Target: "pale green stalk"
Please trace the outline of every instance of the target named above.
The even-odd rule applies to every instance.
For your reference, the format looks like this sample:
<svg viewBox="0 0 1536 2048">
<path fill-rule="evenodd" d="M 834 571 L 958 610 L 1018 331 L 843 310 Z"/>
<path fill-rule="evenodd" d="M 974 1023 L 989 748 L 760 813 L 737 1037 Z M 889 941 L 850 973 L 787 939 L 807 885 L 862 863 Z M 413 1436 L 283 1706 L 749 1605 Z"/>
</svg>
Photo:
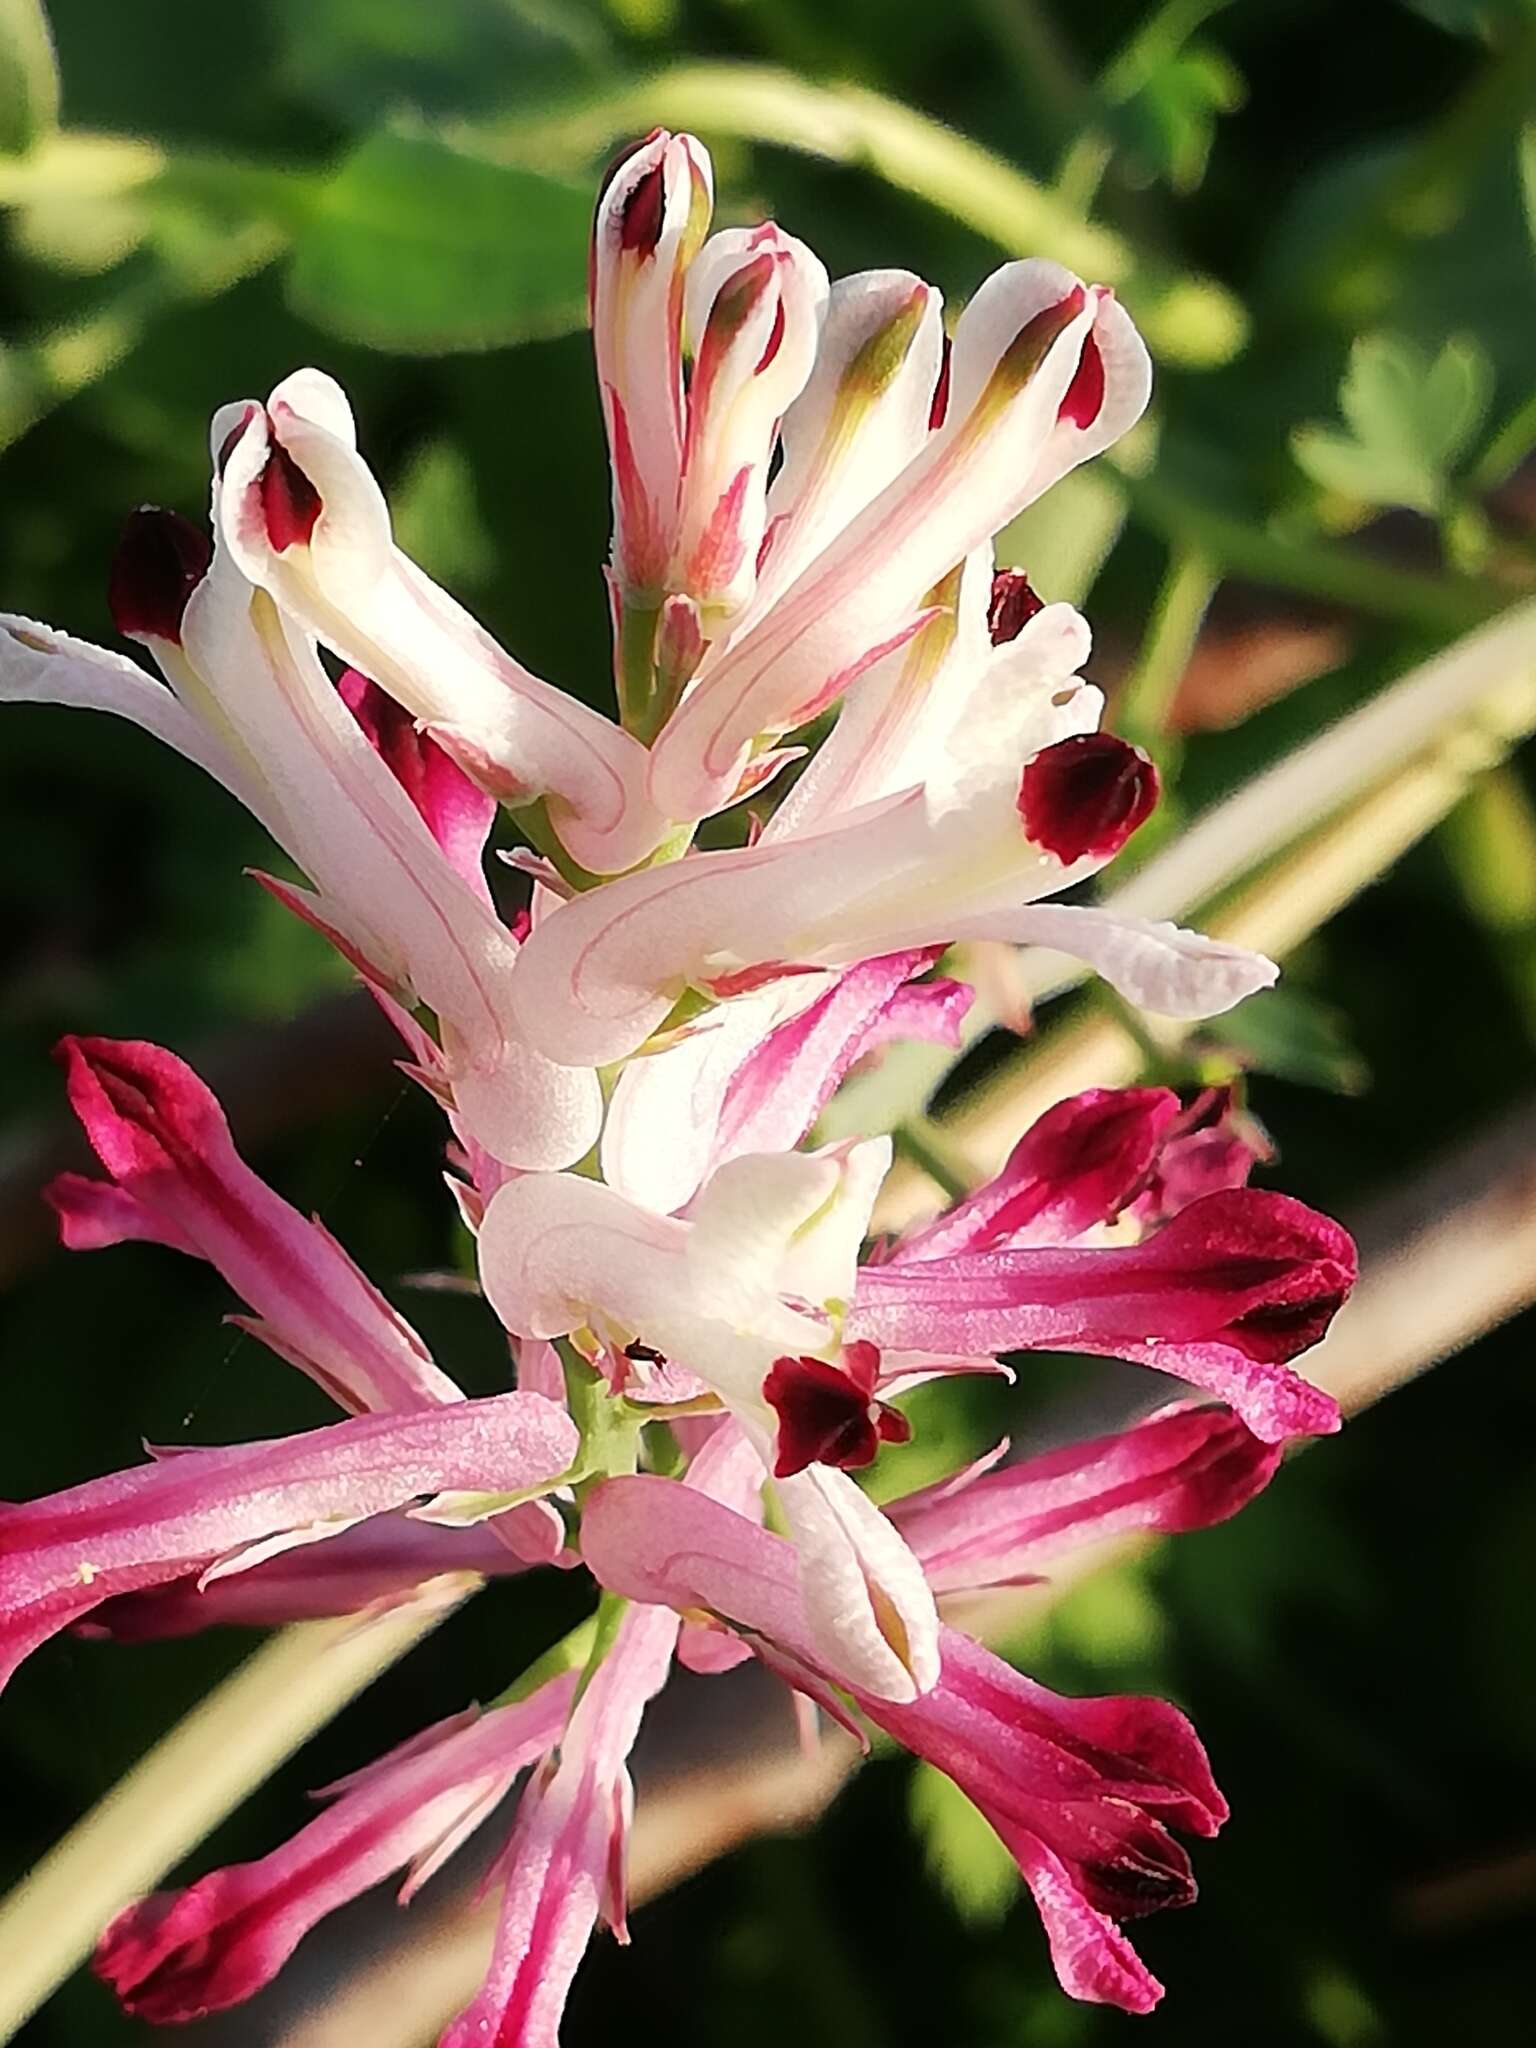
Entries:
<svg viewBox="0 0 1536 2048">
<path fill-rule="evenodd" d="M 87 1954 L 110 1919 L 133 1898 L 153 1889 L 174 1865 L 336 1713 L 440 1624 L 481 1582 L 463 1574 L 437 1582 L 437 1591 L 367 1621 L 353 1617 L 296 1624 L 274 1636 L 201 1701 L 66 1835 L 0 1905 L 0 2042 L 8 2040 Z"/>
</svg>

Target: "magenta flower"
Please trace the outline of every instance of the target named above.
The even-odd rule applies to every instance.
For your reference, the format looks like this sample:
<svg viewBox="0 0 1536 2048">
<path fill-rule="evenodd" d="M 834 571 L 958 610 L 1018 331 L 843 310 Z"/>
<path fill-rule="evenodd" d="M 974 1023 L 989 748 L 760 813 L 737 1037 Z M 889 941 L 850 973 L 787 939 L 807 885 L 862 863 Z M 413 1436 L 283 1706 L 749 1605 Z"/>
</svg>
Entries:
<svg viewBox="0 0 1536 2048">
<path fill-rule="evenodd" d="M 178 1449 L 152 1462 L 31 1502 L 0 1506 L 0 1685 L 38 1645 L 108 1598 L 170 1583 L 195 1572 L 206 1580 L 242 1568 L 291 1545 L 318 1542 L 360 1522 L 435 1496 L 536 1494 L 559 1485 L 574 1460 L 580 1438 L 566 1413 L 536 1394 L 517 1392 L 394 1416 L 364 1416 L 286 1439 L 209 1449 Z"/>
<path fill-rule="evenodd" d="M 68 1038 L 59 1047 L 73 1107 L 111 1181 L 62 1174 L 46 1190 L 68 1247 L 88 1249 L 144 1238 L 208 1259 L 255 1313 L 236 1320 L 319 1383 L 351 1414 L 401 1412 L 461 1399 L 460 1391 L 434 1363 L 421 1339 L 372 1286 L 320 1223 L 300 1216 L 239 1159 L 218 1102 L 188 1066 L 161 1048 L 135 1042 Z"/>
<path fill-rule="evenodd" d="M 183 1891 L 153 1895 L 124 1909 L 104 1933 L 94 1956 L 95 1971 L 115 1989 L 126 2011 L 152 2022 L 188 2021 L 241 2002 L 274 1978 L 305 1934 L 324 1916 L 401 1868 L 409 1869 L 399 1897 L 404 1904 L 494 1811 L 518 1775 L 557 1740 L 570 1708 L 575 1678 L 566 1673 L 517 1704 L 456 1715 L 315 1795 L 330 1802 L 322 1815 L 260 1861 L 219 1869 Z"/>
<path fill-rule="evenodd" d="M 709 1676 L 754 1654 L 835 1719 L 880 1727 L 949 1774 L 992 1824 L 1033 1892 L 1066 1990 L 1143 2012 L 1159 1997 L 1120 1923 L 1194 1895 L 1183 1834 L 1213 1834 L 1226 1810 L 1189 1723 L 1156 1700 L 1062 1700 L 946 1625 L 949 1595 L 1036 1578 L 1079 1543 L 1221 1521 L 1269 1482 L 1287 1440 L 1337 1428 L 1336 1404 L 1294 1368 L 1350 1292 L 1355 1251 L 1337 1224 L 1247 1179 L 1265 1149 L 1225 1091 L 1092 1090 L 1042 1115 L 994 1178 L 897 1242 L 870 1239 L 890 1138 L 814 1143 L 814 1126 L 849 1073 L 900 1039 L 955 1045 L 972 991 L 940 970 L 954 941 L 978 938 L 1066 950 L 1146 1009 L 1213 1016 L 1272 981 L 1271 962 L 1199 934 L 1053 898 L 1092 880 L 1147 820 L 1159 796 L 1153 763 L 1102 726 L 1085 619 L 994 559 L 993 538 L 1022 509 L 1137 422 L 1151 390 L 1148 354 L 1113 293 L 1042 260 L 1006 264 L 972 296 L 946 345 L 939 293 L 900 269 L 830 281 L 811 249 L 773 222 L 711 231 L 712 169 L 698 141 L 657 130 L 616 169 L 597 203 L 589 281 L 598 396 L 612 459 L 615 722 L 522 667 L 400 550 L 341 388 L 304 368 L 211 422 L 211 537 L 170 511 L 133 514 L 109 576 L 113 620 L 160 672 L 24 619 L 0 617 L 0 698 L 102 709 L 153 732 L 243 802 L 305 881 L 258 880 L 352 965 L 400 1034 L 406 1068 L 446 1117 L 448 1184 L 516 1368 L 517 1390 L 472 1401 L 318 1221 L 302 1217 L 240 1158 L 213 1096 L 173 1054 L 137 1042 L 66 1038 L 68 1092 L 106 1176 L 63 1175 L 48 1192 L 74 1250 L 147 1239 L 212 1263 L 244 1306 L 235 1320 L 333 1395 L 346 1419 L 284 1440 L 174 1451 L 0 1514 L 0 1680 L 59 1629 L 122 1641 L 375 1610 L 546 1565 L 591 1570 L 598 1613 L 487 1708 L 444 1722 L 333 1788 L 333 1804 L 272 1854 L 130 1907 L 103 1936 L 97 1967 L 134 2013 L 185 2020 L 257 1990 L 324 1913 L 400 1867 L 410 1894 L 531 1769 L 495 1870 L 503 1905 L 490 1974 L 443 2047 L 554 2048 L 573 1971 L 600 1921 L 622 1939 L 632 1744 L 674 1661 Z M 882 1509 L 853 1476 L 913 1437 L 907 1391 L 1042 1346 L 1150 1365 L 1202 1394 L 1089 1443 L 1004 1462 L 1003 1450 Z M 503 917 L 483 862 L 502 808 L 525 904 Z M 764 799 L 735 845 L 697 848 L 699 824 L 750 794 Z M 787 794 L 774 780 L 837 709 Z"/>
<path fill-rule="evenodd" d="M 1065 1700 L 1039 1687 L 954 1629 L 943 1630 L 937 1679 L 920 1698 L 901 1704 L 850 1689 L 858 1710 L 913 1752 L 942 1769 L 976 1803 L 1014 1856 L 1043 1916 L 1060 1980 L 1072 1995 L 1146 2012 L 1162 1994 L 1116 1924 L 1126 1918 L 1193 1900 L 1194 1888 L 1187 1857 L 1168 1826 L 1213 1836 L 1228 1814 L 1197 1736 L 1182 1715 L 1162 1702 L 1143 1699 Z M 846 1683 L 823 1666 L 798 1591 L 792 1548 L 745 1518 L 675 1482 L 645 1477 L 609 1481 L 594 1495 L 585 1516 L 585 1556 L 601 1581 L 629 1598 L 707 1612 L 749 1642 L 782 1674 L 825 1703 L 825 1685 Z"/>
</svg>

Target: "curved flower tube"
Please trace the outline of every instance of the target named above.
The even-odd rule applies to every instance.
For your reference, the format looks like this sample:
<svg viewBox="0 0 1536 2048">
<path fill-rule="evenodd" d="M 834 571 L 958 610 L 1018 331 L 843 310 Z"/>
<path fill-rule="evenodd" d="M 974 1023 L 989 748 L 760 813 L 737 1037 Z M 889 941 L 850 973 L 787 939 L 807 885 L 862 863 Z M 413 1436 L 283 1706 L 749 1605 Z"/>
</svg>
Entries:
<svg viewBox="0 0 1536 2048">
<path fill-rule="evenodd" d="M 933 1688 L 905 1703 L 852 1692 L 866 1718 L 950 1776 L 976 1803 L 1012 1853 L 1042 1912 L 1059 1978 L 1072 1995 L 1146 2012 L 1163 1990 L 1138 1959 L 1116 1923 L 1129 1916 L 1189 1902 L 1195 1894 L 1187 1856 L 1169 1832 L 1169 1823 L 1202 1836 L 1214 1835 L 1228 1814 L 1197 1736 L 1182 1715 L 1162 1702 L 1143 1699 L 1066 1700 L 1048 1692 L 957 1631 L 945 1628 L 940 1637 L 940 1670 Z M 624 1596 L 707 1613 L 754 1645 L 791 1684 L 847 1683 L 822 1662 L 790 1545 L 728 1509 L 664 1478 L 610 1479 L 594 1496 L 586 1516 L 586 1556 L 598 1578 Z"/>
<path fill-rule="evenodd" d="M 324 1813 L 265 1858 L 216 1870 L 182 1891 L 154 1894 L 129 1906 L 109 1925 L 94 1954 L 93 1970 L 114 1988 L 126 2012 L 154 2023 L 190 2021 L 241 2002 L 273 1979 L 306 1933 L 323 1917 L 403 1867 L 408 1872 L 399 1897 L 404 1904 L 495 1810 L 513 1782 L 557 1738 L 569 1709 L 577 1675 L 567 1672 L 521 1702 L 480 1712 L 472 1708 L 432 1727 L 317 1795 L 330 1802 Z"/>
<path fill-rule="evenodd" d="M 878 782 L 855 788 L 852 812 L 810 813 L 744 850 L 702 853 L 627 877 L 557 909 L 530 940 L 514 990 L 529 1038 L 552 1058 L 605 1062 L 634 1053 L 690 988 L 727 999 L 785 976 L 969 936 L 1042 942 L 1083 957 L 1131 1001 L 1170 1015 L 1218 1013 L 1274 979 L 1274 966 L 1257 955 L 1166 926 L 1037 901 L 1096 874 L 1147 816 L 1156 791 L 1150 762 L 1097 729 L 1102 699 L 1075 674 L 1088 651 L 1087 627 L 1069 606 L 1052 604 L 937 697 L 943 719 L 917 722 L 883 762 Z M 973 576 L 954 602 L 978 617 L 985 597 Z"/>
<path fill-rule="evenodd" d="M 463 1398 L 456 1384 L 437 1367 L 419 1336 L 376 1290 L 318 1221 L 304 1219 L 238 1157 L 219 1103 L 188 1066 L 157 1046 L 95 1038 L 66 1038 L 59 1047 L 73 1106 L 111 1181 L 65 1173 L 46 1190 L 69 1248 L 97 1248 L 132 1238 L 162 1243 L 209 1259 L 255 1312 L 241 1325 L 308 1374 L 351 1413 L 403 1412 Z"/>
<path fill-rule="evenodd" d="M 1335 1431 L 1341 1425 L 1336 1401 L 1289 1370 L 1286 1362 L 1319 1340 L 1355 1282 L 1356 1260 L 1353 1242 L 1337 1225 L 1288 1196 L 1239 1188 L 1202 1196 L 1139 1245 L 992 1250 L 863 1268 L 847 1334 L 889 1349 L 944 1348 L 959 1351 L 1058 1348 L 1122 1357 L 1178 1376 L 1229 1403 L 1255 1435 L 1268 1442 Z"/>
<path fill-rule="evenodd" d="M 558 1485 L 577 1453 L 578 1433 L 565 1412 L 536 1394 L 512 1393 L 395 1416 L 363 1416 L 289 1438 L 214 1449 L 179 1449 L 155 1461 L 31 1502 L 0 1506 L 0 1685 L 36 1647 L 108 1598 L 185 1578 L 240 1570 L 281 1548 L 325 1539 L 356 1523 L 435 1495 L 539 1493 Z"/>
<path fill-rule="evenodd" d="M 265 403 L 243 401 L 221 408 L 212 425 L 215 524 L 243 574 L 299 625 L 398 700 L 496 796 L 520 804 L 547 798 L 551 821 L 575 861 L 597 872 L 615 872 L 648 855 L 666 830 L 644 799 L 645 754 L 638 742 L 608 720 L 524 669 L 394 545 L 386 501 L 358 451 L 352 414 L 340 387 L 317 370 L 302 370 L 279 383 Z"/>
<path fill-rule="evenodd" d="M 139 516 L 128 545 L 141 558 L 152 555 L 122 623 L 140 633 L 172 686 L 169 692 L 118 658 L 39 629 L 0 619 L 0 698 L 86 703 L 131 718 L 179 744 L 193 718 L 205 736 L 188 752 L 234 791 L 315 885 L 317 896 L 276 881 L 267 886 L 335 943 L 372 983 L 426 1003 L 440 1020 L 448 1079 L 487 1147 L 512 1165 L 563 1166 L 590 1147 L 602 1110 L 596 1077 L 548 1062 L 529 1045 L 516 1021 L 510 991 L 518 944 L 493 913 L 483 887 L 468 886 L 323 670 L 309 641 L 216 549 L 206 574 L 167 604 L 165 562 L 182 524 L 156 513 Z"/>
<path fill-rule="evenodd" d="M 777 1359 L 842 1357 L 830 1305 L 851 1295 L 856 1251 L 890 1151 L 874 1141 L 851 1152 L 740 1158 L 720 1168 L 683 1221 L 638 1209 L 609 1188 L 574 1176 L 526 1176 L 499 1190 L 487 1210 L 479 1241 L 481 1283 L 504 1324 L 518 1336 L 551 1337 L 586 1331 L 594 1344 L 620 1354 L 637 1344 L 683 1368 L 720 1395 L 756 1446 L 765 1468 L 774 1464 L 778 1419 L 764 1388 Z M 921 1573 L 892 1528 L 842 1471 L 821 1464 L 779 1479 L 780 1497 L 802 1553 L 807 1596 L 827 1657 L 872 1691 L 903 1698 L 932 1681 L 935 1616 Z"/>
</svg>

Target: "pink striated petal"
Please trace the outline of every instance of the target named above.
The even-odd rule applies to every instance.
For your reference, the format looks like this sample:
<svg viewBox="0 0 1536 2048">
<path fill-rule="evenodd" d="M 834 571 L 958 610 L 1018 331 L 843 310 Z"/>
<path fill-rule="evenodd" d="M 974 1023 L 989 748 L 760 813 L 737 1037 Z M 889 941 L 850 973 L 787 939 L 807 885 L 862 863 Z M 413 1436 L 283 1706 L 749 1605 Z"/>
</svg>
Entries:
<svg viewBox="0 0 1536 2048">
<path fill-rule="evenodd" d="M 1290 1197 L 1240 1188 L 1201 1198 L 1140 1245 L 1099 1249 L 1001 1250 L 865 1268 L 846 1332 L 897 1352 L 905 1348 L 971 1351 L 1052 1347 L 1118 1356 L 1181 1376 L 1230 1403 L 1254 1433 L 1268 1442 L 1338 1427 L 1337 1404 L 1284 1367 L 1285 1362 L 1318 1341 L 1355 1283 L 1354 1244 L 1340 1227 Z"/>
<path fill-rule="evenodd" d="M 483 869 L 483 851 L 497 810 L 496 799 L 482 792 L 431 736 L 420 731 L 408 712 L 357 670 L 347 669 L 339 680 L 338 691 L 371 743 L 406 792 L 456 872 L 489 906 L 490 896 Z"/>
<path fill-rule="evenodd" d="M 1176 1709 L 1149 1698 L 1065 1699 L 1037 1685 L 967 1638 L 947 1629 L 940 1634 L 941 1669 L 932 1689 L 904 1703 L 853 1692 L 865 1716 L 953 1779 L 992 1822 L 1038 1896 L 1061 1980 L 1068 1992 L 1144 2011 L 1159 1993 L 1111 1920 L 1187 1901 L 1193 1894 L 1188 1860 L 1163 1823 L 1209 1836 L 1228 1812 L 1193 1728 Z M 600 1579 L 630 1597 L 705 1608 L 739 1630 L 793 1684 L 799 1667 L 826 1674 L 796 1587 L 794 1560 L 785 1542 L 667 1480 L 637 1478 L 608 1481 L 589 1501 L 585 1531 L 588 1558 Z"/>
<path fill-rule="evenodd" d="M 640 1607 L 626 1613 L 614 1642 L 583 1695 L 562 1737 L 556 1756 L 526 1789 L 505 1854 L 506 1886 L 491 1964 L 475 2001 L 443 2033 L 439 2048 L 554 2048 L 569 1987 L 597 1921 L 603 1916 L 623 1937 L 623 1855 L 631 1800 L 626 1762 L 647 1704 L 667 1678 L 678 1633 L 678 1617 L 665 1609 Z"/>
<path fill-rule="evenodd" d="M 167 1461 L 128 1469 L 36 1501 L 0 1507 L 0 1683 L 40 1644 L 111 1596 L 172 1583 L 237 1547 L 283 1532 L 388 1513 L 423 1497 L 458 1490 L 514 1493 L 557 1485 L 575 1457 L 579 1436 L 566 1413 L 535 1395 L 515 1393 L 397 1416 L 363 1416 L 291 1438 L 184 1452 Z"/>
<path fill-rule="evenodd" d="M 397 1513 L 376 1516 L 349 1528 L 318 1547 L 287 1552 L 230 1577 L 222 1577 L 201 1586 L 193 1575 L 153 1589 L 109 1598 L 90 1612 L 79 1633 L 122 1641 L 150 1640 L 185 1635 L 218 1626 L 268 1628 L 303 1619 L 356 1613 L 409 1594 L 428 1581 L 445 1574 L 510 1575 L 528 1567 L 501 1535 L 509 1516 L 459 1529 L 433 1526 Z"/>
<path fill-rule="evenodd" d="M 123 1188 L 68 1171 L 55 1177 L 43 1190 L 44 1199 L 58 1216 L 61 1242 L 69 1250 L 96 1250 L 132 1240 L 160 1244 L 193 1256 L 202 1256 L 197 1245 L 168 1218 L 156 1214 Z"/>
<path fill-rule="evenodd" d="M 967 1483 L 948 1481 L 893 1503 L 887 1509 L 939 1593 L 1027 1582 L 1074 1549 L 1131 1531 L 1181 1532 L 1226 1520 L 1267 1485 L 1280 1464 L 1280 1449 L 1262 1442 L 1224 1408 L 1179 1406 L 1114 1435 L 1068 1446 L 999 1470 L 980 1472 Z"/>
<path fill-rule="evenodd" d="M 79 1245 L 114 1243 L 120 1235 L 151 1236 L 207 1258 L 261 1318 L 264 1336 L 354 1412 L 400 1411 L 459 1400 L 459 1390 L 435 1365 L 420 1339 L 318 1223 L 307 1221 L 271 1190 L 238 1156 L 216 1099 L 188 1066 L 167 1051 L 141 1042 L 67 1037 L 59 1046 L 72 1105 L 114 1185 L 89 1202 L 84 1192 L 95 1185 L 72 1175 L 51 1191 L 68 1242 Z M 132 1231 L 123 1227 L 136 1216 L 144 1220 Z"/>
<path fill-rule="evenodd" d="M 903 470 L 822 550 L 772 607 L 742 633 L 684 702 L 653 751 L 651 796 L 667 816 L 692 819 L 716 807 L 756 734 L 783 732 L 848 676 L 947 573 L 1028 503 L 1052 468 L 1057 416 L 1097 313 L 1078 280 L 1051 263 L 1007 265 L 979 290 L 957 324 L 948 417 Z M 1145 403 L 1148 380 L 1143 370 L 1135 410 Z"/>
<path fill-rule="evenodd" d="M 1005 1245 L 1019 1247 L 1067 1243 L 1095 1226 L 1112 1220 L 1142 1187 L 1160 1155 L 1161 1142 L 1180 1115 L 1180 1104 L 1170 1089 L 1093 1089 L 1054 1105 L 1025 1132 L 997 1177 L 893 1250 L 887 1263 L 894 1265 Z"/>
<path fill-rule="evenodd" d="M 130 2013 L 156 2024 L 191 2020 L 240 2002 L 271 1981 L 308 1930 L 327 1914 L 407 1864 L 439 1863 L 498 1802 L 515 1778 L 558 1736 L 574 1690 L 574 1672 L 554 1680 L 523 1701 L 485 1713 L 454 1716 L 330 1789 L 335 1803 L 280 1848 L 258 1861 L 218 1869 L 183 1891 L 155 1894 L 120 1912 L 100 1940 L 92 1964 Z"/>
<path fill-rule="evenodd" d="M 1064 1863 L 1045 1844 L 1024 1830 L 1009 1828 L 1003 1836 L 1033 1896 L 1049 1941 L 1052 1965 L 1063 1990 L 1081 2001 L 1108 2004 L 1135 2014 L 1149 2013 L 1163 1996 L 1163 1987 L 1141 1961 L 1128 1939 L 1111 1918 L 1090 1905 Z"/>
<path fill-rule="evenodd" d="M 889 1032 L 896 1035 L 890 1012 L 904 995 L 911 996 L 899 1016 L 920 1029 L 947 1033 L 956 1015 L 970 1000 L 970 991 L 954 983 L 939 983 L 937 995 L 905 985 L 935 963 L 936 949 L 914 950 L 865 961 L 843 973 L 829 990 L 798 1015 L 777 1026 L 735 1070 L 722 1102 L 712 1165 L 746 1153 L 789 1150 L 804 1137 L 855 1061 Z"/>
</svg>

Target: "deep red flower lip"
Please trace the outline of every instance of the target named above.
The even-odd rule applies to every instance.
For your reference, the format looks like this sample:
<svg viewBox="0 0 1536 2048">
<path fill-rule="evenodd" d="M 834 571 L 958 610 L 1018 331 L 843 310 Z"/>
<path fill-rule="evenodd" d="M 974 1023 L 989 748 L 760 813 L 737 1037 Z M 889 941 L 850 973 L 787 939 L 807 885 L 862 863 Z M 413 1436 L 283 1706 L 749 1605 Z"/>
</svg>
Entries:
<svg viewBox="0 0 1536 2048">
<path fill-rule="evenodd" d="M 764 1398 L 779 1416 L 775 1477 L 790 1478 L 815 1463 L 855 1470 L 872 1463 L 882 1442 L 908 1442 L 912 1429 L 907 1417 L 874 1394 L 880 1354 L 872 1343 L 855 1343 L 846 1348 L 844 1370 L 809 1356 L 777 1358 L 764 1380 Z"/>
<path fill-rule="evenodd" d="M 1024 766 L 1016 805 L 1029 838 L 1067 865 L 1086 857 L 1103 860 L 1114 856 L 1151 813 L 1159 796 L 1159 778 L 1153 762 L 1139 749 L 1110 733 L 1083 733 L 1045 747 Z"/>
</svg>

